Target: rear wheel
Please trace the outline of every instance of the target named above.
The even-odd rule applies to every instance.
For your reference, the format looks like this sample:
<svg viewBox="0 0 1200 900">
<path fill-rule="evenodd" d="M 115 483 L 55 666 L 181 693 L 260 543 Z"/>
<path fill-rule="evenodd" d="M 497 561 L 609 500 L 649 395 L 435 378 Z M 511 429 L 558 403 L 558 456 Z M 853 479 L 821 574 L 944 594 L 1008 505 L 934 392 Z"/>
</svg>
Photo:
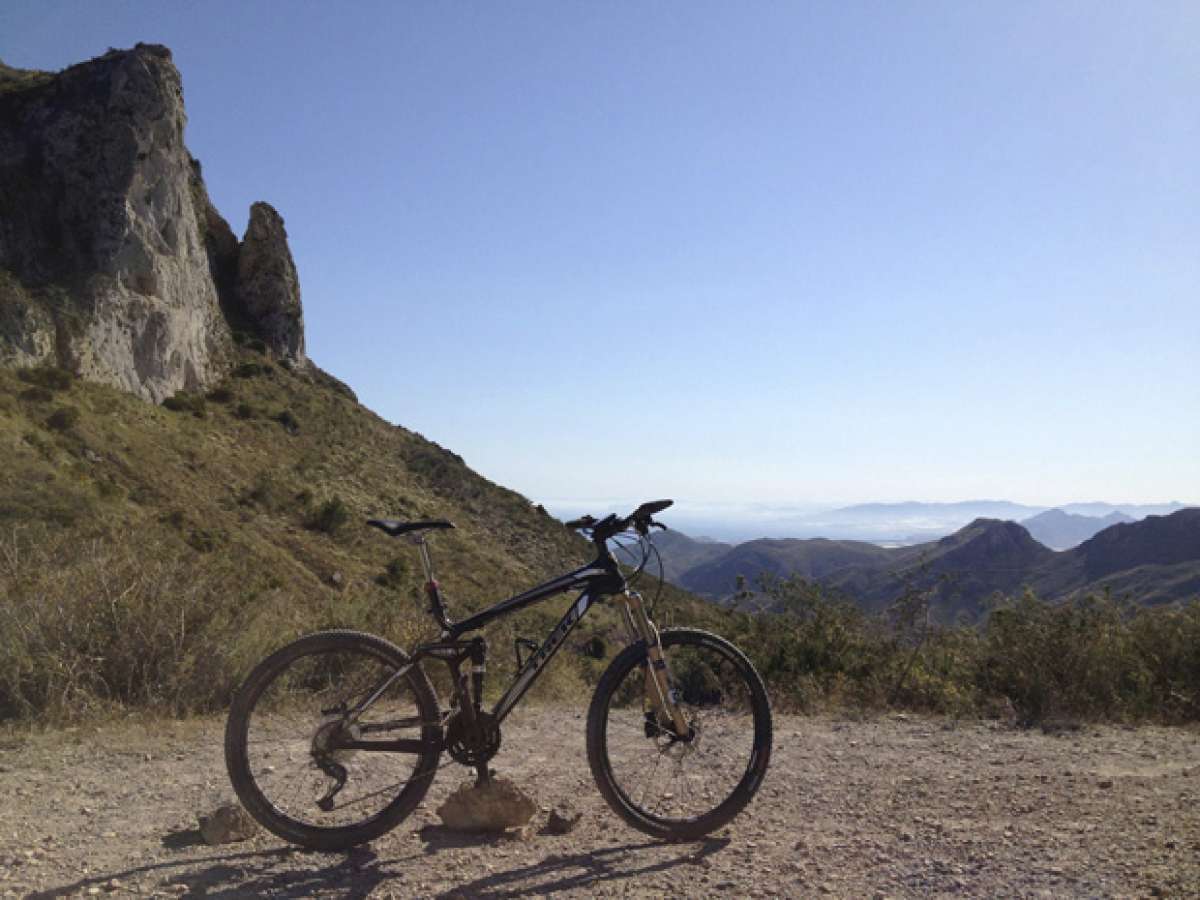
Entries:
<svg viewBox="0 0 1200 900">
<path fill-rule="evenodd" d="M 769 762 L 772 738 L 771 710 L 763 683 L 747 658 L 729 642 L 701 630 L 664 630 L 660 639 L 678 704 L 689 725 L 689 735 L 677 735 L 669 723 L 660 721 L 648 696 L 646 644 L 635 643 L 617 657 L 602 676 L 590 706 L 587 733 L 588 761 L 600 791 L 613 810 L 632 826 L 651 835 L 676 840 L 695 840 L 728 823 L 745 807 L 760 786 Z"/>
<path fill-rule="evenodd" d="M 343 849 L 374 839 L 394 827 L 413 810 L 425 794 L 436 771 L 441 747 L 440 714 L 436 698 L 424 672 L 417 666 L 398 678 L 356 719 L 347 714 L 409 662 L 404 652 L 385 640 L 357 632 L 337 631 L 311 634 L 279 650 L 257 666 L 234 699 L 226 729 L 225 748 L 227 767 L 235 790 L 244 807 L 263 826 L 285 840 L 315 849 Z"/>
</svg>

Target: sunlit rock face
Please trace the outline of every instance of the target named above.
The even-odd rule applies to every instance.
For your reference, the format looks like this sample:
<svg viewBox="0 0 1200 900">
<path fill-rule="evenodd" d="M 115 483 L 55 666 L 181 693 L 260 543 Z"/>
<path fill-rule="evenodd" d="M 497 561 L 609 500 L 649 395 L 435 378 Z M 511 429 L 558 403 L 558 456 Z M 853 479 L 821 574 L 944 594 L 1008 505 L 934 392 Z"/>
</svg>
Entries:
<svg viewBox="0 0 1200 900">
<path fill-rule="evenodd" d="M 199 167 L 184 145 L 185 114 L 180 76 L 166 47 L 140 44 L 129 51 L 113 51 L 55 74 L 15 70 L 0 64 L 0 365 L 57 364 L 89 379 L 112 384 L 157 402 L 179 390 L 199 390 L 221 379 L 229 369 L 234 328 L 261 337 L 277 354 L 304 361 L 299 285 L 280 215 L 265 204 L 254 204 L 244 248 L 209 201 Z"/>
</svg>

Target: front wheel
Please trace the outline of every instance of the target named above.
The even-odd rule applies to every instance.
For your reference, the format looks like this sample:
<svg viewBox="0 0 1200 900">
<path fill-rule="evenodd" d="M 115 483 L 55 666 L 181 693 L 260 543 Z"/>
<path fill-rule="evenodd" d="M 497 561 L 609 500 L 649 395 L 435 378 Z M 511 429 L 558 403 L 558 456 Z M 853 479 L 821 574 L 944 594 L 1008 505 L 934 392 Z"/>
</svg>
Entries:
<svg viewBox="0 0 1200 900">
<path fill-rule="evenodd" d="M 597 686 L 588 714 L 587 745 L 589 762 L 599 790 L 613 810 L 635 829 L 670 840 L 695 840 L 723 826 L 744 809 L 761 784 L 769 763 L 772 739 L 771 711 L 764 685 L 748 659 L 733 644 L 707 632 L 691 629 L 670 629 L 661 633 L 661 643 L 676 701 L 690 726 L 688 736 L 678 736 L 669 724 L 661 722 L 648 694 L 647 649 L 643 641 L 631 646 L 614 659 Z"/>
</svg>

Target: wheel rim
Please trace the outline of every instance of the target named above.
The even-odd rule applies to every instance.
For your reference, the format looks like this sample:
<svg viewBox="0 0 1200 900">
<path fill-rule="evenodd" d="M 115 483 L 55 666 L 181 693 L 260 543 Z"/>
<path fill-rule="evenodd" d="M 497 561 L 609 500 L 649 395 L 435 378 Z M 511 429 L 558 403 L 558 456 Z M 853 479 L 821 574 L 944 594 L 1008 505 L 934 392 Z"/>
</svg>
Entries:
<svg viewBox="0 0 1200 900">
<path fill-rule="evenodd" d="M 339 647 L 310 650 L 281 665 L 255 694 L 245 726 L 244 763 L 256 793 L 275 815 L 302 828 L 331 831 L 361 826 L 384 815 L 416 780 L 433 774 L 419 771 L 423 755 L 411 752 L 389 752 L 340 749 L 343 739 L 420 739 L 423 731 L 420 708 L 407 679 L 400 678 L 348 729 L 344 715 L 397 670 L 393 661 L 364 647 Z M 345 772 L 345 783 L 335 792 L 337 766 Z M 375 733 L 371 728 L 386 723 L 403 723 L 398 727 Z"/>
<path fill-rule="evenodd" d="M 665 639 L 664 646 L 679 705 L 694 732 L 691 740 L 672 739 L 667 729 L 647 716 L 645 663 L 633 665 L 610 694 L 605 712 L 604 749 L 612 784 L 626 805 L 653 822 L 666 826 L 694 821 L 710 814 L 732 800 L 739 786 L 753 775 L 756 757 L 756 726 L 753 688 L 742 661 L 718 643 L 692 641 L 672 644 Z"/>
</svg>

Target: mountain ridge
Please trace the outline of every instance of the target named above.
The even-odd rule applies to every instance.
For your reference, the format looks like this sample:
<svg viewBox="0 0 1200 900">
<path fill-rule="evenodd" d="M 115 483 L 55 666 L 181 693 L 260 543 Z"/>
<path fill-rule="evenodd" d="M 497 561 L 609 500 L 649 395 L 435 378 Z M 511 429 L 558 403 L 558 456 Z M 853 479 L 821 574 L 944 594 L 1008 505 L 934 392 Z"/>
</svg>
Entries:
<svg viewBox="0 0 1200 900">
<path fill-rule="evenodd" d="M 825 539 L 759 540 L 742 543 L 679 574 L 677 584 L 704 596 L 728 600 L 744 582 L 752 586 L 759 576 L 805 578 L 845 594 L 870 609 L 882 609 L 907 588 L 930 592 L 941 617 L 949 619 L 961 612 L 977 618 L 983 611 L 986 599 L 995 594 L 1013 594 L 1029 588 L 1048 599 L 1059 599 L 1090 590 L 1124 586 L 1138 602 L 1152 604 L 1190 597 L 1200 580 L 1200 508 L 1186 508 L 1164 516 L 1151 516 L 1140 522 L 1113 524 L 1073 549 L 1056 551 L 1041 544 L 1020 523 L 980 518 L 948 536 L 923 544 L 891 548 L 860 542 L 829 541 Z"/>
</svg>

